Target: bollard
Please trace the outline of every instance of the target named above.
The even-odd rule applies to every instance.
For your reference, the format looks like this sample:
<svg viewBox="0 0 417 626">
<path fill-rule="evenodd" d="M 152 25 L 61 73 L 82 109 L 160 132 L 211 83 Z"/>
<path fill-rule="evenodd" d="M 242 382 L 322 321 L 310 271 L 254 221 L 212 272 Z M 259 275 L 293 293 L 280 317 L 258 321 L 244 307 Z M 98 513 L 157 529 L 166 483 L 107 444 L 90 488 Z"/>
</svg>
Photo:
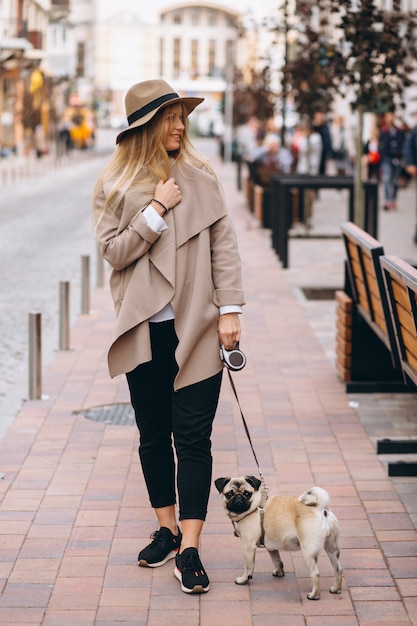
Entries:
<svg viewBox="0 0 417 626">
<path fill-rule="evenodd" d="M 59 285 L 59 350 L 69 350 L 70 346 L 70 283 L 68 282 L 61 281 Z"/>
<path fill-rule="evenodd" d="M 97 287 L 101 289 L 104 285 L 104 260 L 102 256 L 99 248 L 97 244 L 96 249 L 96 277 Z"/>
<path fill-rule="evenodd" d="M 82 286 L 81 303 L 81 314 L 88 315 L 90 310 L 90 258 L 87 254 L 87 256 L 82 256 L 82 281 L 81 288 Z"/>
<path fill-rule="evenodd" d="M 31 400 L 40 399 L 42 392 L 42 359 L 41 352 L 42 348 L 41 327 L 41 313 L 29 313 L 29 399 Z"/>
</svg>

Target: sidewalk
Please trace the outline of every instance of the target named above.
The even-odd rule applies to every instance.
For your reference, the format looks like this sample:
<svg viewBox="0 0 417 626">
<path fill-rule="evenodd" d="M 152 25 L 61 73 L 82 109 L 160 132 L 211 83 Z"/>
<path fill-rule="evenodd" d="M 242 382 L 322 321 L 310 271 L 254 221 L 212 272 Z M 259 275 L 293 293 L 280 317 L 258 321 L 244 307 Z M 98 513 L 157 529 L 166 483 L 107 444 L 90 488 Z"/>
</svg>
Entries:
<svg viewBox="0 0 417 626">
<path fill-rule="evenodd" d="M 258 548 L 255 576 L 248 586 L 237 586 L 233 581 L 243 568 L 240 541 L 236 539 L 213 486 L 200 552 L 210 577 L 211 591 L 203 597 L 183 595 L 173 574 L 173 562 L 155 570 L 136 567 L 137 553 L 155 527 L 137 457 L 138 436 L 127 412 L 128 392 L 124 378 L 109 380 L 105 356 L 114 317 L 108 286 L 92 293 L 90 315 L 80 316 L 71 332 L 71 350 L 58 352 L 43 377 L 44 400 L 26 402 L 0 445 L 0 625 L 97 626 L 121 624 L 135 626 L 252 626 L 381 626 L 417 624 L 417 478 L 388 478 L 386 469 L 375 453 L 373 438 L 382 432 L 417 435 L 417 401 L 415 396 L 347 396 L 331 362 L 334 337 L 333 302 L 305 301 L 301 287 L 321 285 L 341 287 L 343 283 L 343 251 L 340 239 L 290 241 L 290 268 L 284 271 L 270 245 L 269 232 L 260 228 L 248 212 L 243 193 L 236 191 L 234 165 L 218 166 L 236 225 L 243 265 L 246 299 L 241 346 L 249 359 L 246 368 L 234 376 L 261 469 L 272 494 L 299 494 L 315 483 L 327 489 L 341 528 L 341 561 L 344 568 L 342 595 L 328 594 L 332 570 L 325 554 L 320 557 L 322 595 L 319 603 L 306 600 L 311 583 L 301 553 L 282 553 L 286 574 L 282 579 L 272 577 L 269 556 Z M 257 473 L 257 468 L 226 376 L 213 432 L 213 477 Z M 401 255 L 417 254 L 405 221 L 415 219 L 408 189 L 398 215 L 381 215 L 381 232 L 391 234 L 386 251 L 395 240 L 402 242 Z M 325 203 L 324 211 L 335 211 L 343 211 L 343 199 Z M 326 222 L 318 208 L 315 220 Z"/>
</svg>

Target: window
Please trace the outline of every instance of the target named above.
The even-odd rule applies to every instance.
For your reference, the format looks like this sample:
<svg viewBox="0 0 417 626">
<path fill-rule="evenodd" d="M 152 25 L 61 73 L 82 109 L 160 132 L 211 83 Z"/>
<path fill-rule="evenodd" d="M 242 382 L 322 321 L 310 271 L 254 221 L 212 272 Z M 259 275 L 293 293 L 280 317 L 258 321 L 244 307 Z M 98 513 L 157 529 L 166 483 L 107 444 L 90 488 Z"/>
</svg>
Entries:
<svg viewBox="0 0 417 626">
<path fill-rule="evenodd" d="M 218 13 L 216 10 L 212 9 L 207 9 L 208 13 L 208 22 L 209 26 L 216 26 L 217 23 Z"/>
<path fill-rule="evenodd" d="M 84 77 L 85 75 L 85 43 L 83 42 L 79 42 L 77 46 L 77 59 L 76 76 L 79 77 Z"/>
<path fill-rule="evenodd" d="M 210 76 L 212 75 L 216 65 L 216 41 L 212 38 L 210 41 L 209 39 L 208 56 L 209 54 L 208 63 L 208 72 Z"/>
<path fill-rule="evenodd" d="M 198 74 L 198 41 L 197 39 L 193 39 L 192 41 L 191 39 L 191 74 L 193 78 L 197 78 Z"/>
<path fill-rule="evenodd" d="M 180 61 L 181 45 L 181 41 L 179 38 L 175 38 L 173 42 L 173 74 L 175 78 L 178 78 L 180 73 Z"/>
<path fill-rule="evenodd" d="M 174 11 L 173 14 L 173 23 L 176 24 L 181 24 L 182 22 L 182 13 L 179 11 Z"/>
<path fill-rule="evenodd" d="M 159 74 L 161 77 L 164 73 L 164 40 L 161 38 L 159 42 Z"/>
<path fill-rule="evenodd" d="M 200 7 L 192 7 L 191 10 L 191 24 L 195 26 L 199 24 L 200 20 L 200 16 L 201 12 L 200 11 Z"/>
</svg>

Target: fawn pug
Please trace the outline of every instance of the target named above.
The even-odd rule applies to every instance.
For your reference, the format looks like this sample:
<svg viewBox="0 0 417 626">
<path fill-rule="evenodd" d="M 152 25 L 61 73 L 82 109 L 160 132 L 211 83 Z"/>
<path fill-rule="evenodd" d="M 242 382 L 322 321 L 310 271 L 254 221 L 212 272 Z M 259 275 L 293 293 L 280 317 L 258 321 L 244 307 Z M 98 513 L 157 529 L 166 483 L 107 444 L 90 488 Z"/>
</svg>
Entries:
<svg viewBox="0 0 417 626">
<path fill-rule="evenodd" d="M 244 573 L 234 581 L 238 584 L 245 584 L 251 579 L 254 569 L 256 545 L 264 545 L 270 555 L 273 565 L 273 576 L 284 577 L 284 570 L 279 551 L 301 551 L 309 569 L 313 587 L 307 597 L 311 600 L 318 600 L 320 596 L 320 580 L 318 562 L 320 551 L 324 548 L 332 564 L 334 571 L 334 582 L 329 591 L 334 594 L 341 593 L 342 579 L 342 568 L 339 558 L 339 525 L 336 517 L 329 508 L 329 494 L 323 489 L 316 486 L 298 496 L 281 496 L 267 497 L 265 490 L 261 489 L 262 482 L 254 476 L 219 478 L 213 482 L 221 495 L 227 516 L 232 520 L 236 534 L 240 537 L 244 560 Z"/>
</svg>

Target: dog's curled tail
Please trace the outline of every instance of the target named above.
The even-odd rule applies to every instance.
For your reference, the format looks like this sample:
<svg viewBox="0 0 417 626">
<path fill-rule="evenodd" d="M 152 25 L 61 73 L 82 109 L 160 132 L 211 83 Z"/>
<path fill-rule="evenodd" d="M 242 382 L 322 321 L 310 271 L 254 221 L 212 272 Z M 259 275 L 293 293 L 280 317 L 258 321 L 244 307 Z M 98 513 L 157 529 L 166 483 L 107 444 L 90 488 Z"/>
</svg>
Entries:
<svg viewBox="0 0 417 626">
<path fill-rule="evenodd" d="M 315 486 L 309 490 L 305 492 L 299 496 L 298 501 L 308 506 L 312 506 L 317 507 L 321 510 L 327 510 L 329 507 L 329 494 L 323 489 L 319 487 Z"/>
</svg>

